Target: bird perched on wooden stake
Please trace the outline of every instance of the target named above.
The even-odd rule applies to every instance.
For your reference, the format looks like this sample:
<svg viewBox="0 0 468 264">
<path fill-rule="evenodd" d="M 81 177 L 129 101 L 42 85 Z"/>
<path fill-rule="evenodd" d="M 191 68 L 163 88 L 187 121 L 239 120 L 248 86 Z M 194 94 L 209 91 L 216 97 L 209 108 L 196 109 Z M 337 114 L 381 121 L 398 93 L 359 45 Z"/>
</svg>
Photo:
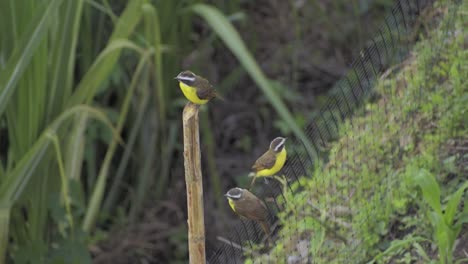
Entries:
<svg viewBox="0 0 468 264">
<path fill-rule="evenodd" d="M 224 196 L 227 197 L 230 206 L 235 213 L 242 217 L 252 220 L 257 221 L 261 226 L 267 237 L 270 243 L 270 233 L 269 226 L 267 222 L 268 217 L 268 213 L 266 205 L 256 196 L 249 191 L 248 190 L 236 187 L 229 190 Z"/>
<path fill-rule="evenodd" d="M 285 163 L 287 158 L 287 154 L 285 146 L 286 138 L 280 137 L 276 137 L 270 144 L 269 148 L 263 155 L 258 158 L 252 167 L 252 173 L 248 176 L 252 176 L 254 177 L 251 183 L 250 187 L 251 189 L 257 177 L 268 177 L 273 176 L 280 171 L 283 167 Z"/>
<path fill-rule="evenodd" d="M 205 104 L 215 97 L 221 98 L 216 92 L 208 80 L 202 77 L 197 75 L 190 71 L 183 71 L 174 78 L 179 81 L 179 85 L 185 97 L 190 101 L 195 104 L 201 105 Z"/>
</svg>

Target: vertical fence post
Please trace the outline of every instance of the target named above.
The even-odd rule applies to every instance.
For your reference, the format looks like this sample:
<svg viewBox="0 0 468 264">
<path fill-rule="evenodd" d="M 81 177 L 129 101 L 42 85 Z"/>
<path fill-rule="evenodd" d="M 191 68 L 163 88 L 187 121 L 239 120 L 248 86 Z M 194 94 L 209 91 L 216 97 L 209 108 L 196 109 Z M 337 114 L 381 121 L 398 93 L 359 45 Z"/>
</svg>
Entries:
<svg viewBox="0 0 468 264">
<path fill-rule="evenodd" d="M 189 103 L 184 107 L 183 114 L 183 128 L 184 150 L 184 159 L 185 175 L 187 198 L 188 224 L 189 259 L 191 264 L 202 264 L 206 263 L 205 246 L 204 208 L 203 201 L 203 191 L 200 156 L 199 131 L 199 105 Z"/>
</svg>

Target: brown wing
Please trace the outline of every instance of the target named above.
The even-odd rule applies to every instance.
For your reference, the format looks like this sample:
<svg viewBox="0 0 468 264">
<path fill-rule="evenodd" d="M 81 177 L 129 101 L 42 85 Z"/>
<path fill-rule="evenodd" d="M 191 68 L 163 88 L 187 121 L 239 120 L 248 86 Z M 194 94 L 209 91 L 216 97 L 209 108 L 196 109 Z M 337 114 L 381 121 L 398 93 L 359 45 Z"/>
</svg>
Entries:
<svg viewBox="0 0 468 264">
<path fill-rule="evenodd" d="M 258 158 L 252 167 L 252 170 L 256 172 L 264 169 L 268 169 L 274 166 L 276 156 L 275 158 L 275 156 L 274 152 L 270 150 L 269 150 L 262 155 L 262 156 Z"/>
<path fill-rule="evenodd" d="M 215 97 L 216 97 L 216 93 L 213 89 L 199 88 L 197 91 L 197 95 L 200 99 L 209 100 Z"/>
<path fill-rule="evenodd" d="M 216 93 L 212 86 L 211 85 L 208 80 L 201 78 L 200 77 L 195 85 L 197 88 L 197 95 L 200 99 L 209 100 L 215 97 L 216 97 Z"/>
<path fill-rule="evenodd" d="M 263 202 L 256 197 L 252 195 L 253 196 L 249 199 L 244 199 L 237 201 L 236 206 L 236 213 L 248 219 L 258 221 L 266 221 L 268 214 L 266 207 Z"/>
</svg>

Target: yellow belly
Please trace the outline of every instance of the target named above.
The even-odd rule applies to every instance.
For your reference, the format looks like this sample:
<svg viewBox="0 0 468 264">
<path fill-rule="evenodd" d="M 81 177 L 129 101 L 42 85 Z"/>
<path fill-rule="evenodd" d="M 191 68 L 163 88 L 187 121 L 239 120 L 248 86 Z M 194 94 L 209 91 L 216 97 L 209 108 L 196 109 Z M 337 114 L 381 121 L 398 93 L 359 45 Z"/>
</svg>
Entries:
<svg viewBox="0 0 468 264">
<path fill-rule="evenodd" d="M 272 176 L 279 172 L 282 168 L 284 165 L 286 161 L 287 153 L 285 148 L 283 148 L 283 150 L 278 154 L 277 154 L 275 163 L 272 168 L 268 169 L 261 170 L 256 173 L 256 176 Z"/>
<path fill-rule="evenodd" d="M 209 101 L 208 100 L 204 100 L 199 98 L 196 93 L 197 90 L 194 88 L 189 86 L 182 82 L 179 82 L 179 85 L 183 93 L 187 99 L 193 103 L 198 104 L 205 104 Z"/>
</svg>

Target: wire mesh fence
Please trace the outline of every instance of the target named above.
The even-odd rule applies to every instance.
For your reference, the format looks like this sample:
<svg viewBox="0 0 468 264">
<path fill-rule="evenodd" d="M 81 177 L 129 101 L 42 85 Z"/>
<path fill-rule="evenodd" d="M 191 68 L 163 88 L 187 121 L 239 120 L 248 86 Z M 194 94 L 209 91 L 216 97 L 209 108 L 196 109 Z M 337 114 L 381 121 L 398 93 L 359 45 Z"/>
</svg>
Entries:
<svg viewBox="0 0 468 264">
<path fill-rule="evenodd" d="M 374 219 L 380 213 L 385 214 L 385 206 L 367 207 L 367 211 L 354 213 L 361 203 L 373 201 L 378 205 L 380 201 L 399 195 L 392 192 L 392 186 L 399 184 L 392 177 L 390 167 L 380 164 L 377 158 L 366 156 L 367 149 L 360 147 L 364 145 L 379 149 L 391 159 L 399 142 L 385 142 L 384 138 L 378 142 L 367 142 L 368 138 L 354 134 L 347 137 L 345 142 L 340 142 L 341 149 L 330 155 L 329 145 L 341 135 L 347 135 L 347 131 L 343 129 L 343 124 L 348 122 L 348 127 L 373 133 L 383 130 L 392 134 L 391 127 L 383 127 L 382 120 L 377 120 L 379 111 L 387 113 L 388 109 L 385 104 L 376 109 L 366 109 L 366 103 L 375 95 L 374 88 L 381 75 L 386 74 L 405 61 L 419 35 L 418 32 L 422 26 L 422 14 L 427 14 L 432 8 L 434 1 L 428 0 L 398 0 L 386 16 L 382 25 L 377 32 L 377 36 L 369 41 L 356 60 L 352 64 L 349 73 L 337 82 L 329 93 L 329 100 L 318 112 L 305 129 L 306 133 L 322 160 L 313 160 L 299 140 L 291 139 L 288 145 L 288 160 L 282 171 L 287 181 L 283 182 L 272 180 L 256 189 L 255 194 L 263 200 L 268 208 L 273 241 L 280 237 L 284 243 L 281 247 L 293 246 L 292 253 L 281 263 L 316 263 L 315 257 L 338 263 L 359 263 L 366 259 L 359 247 L 375 237 L 364 238 L 355 236 L 361 229 L 376 229 L 386 219 Z M 207 241 L 215 251 L 208 252 L 208 263 L 241 263 L 250 258 L 262 263 L 276 263 L 278 259 L 273 248 L 278 248 L 277 243 L 262 249 L 259 245 L 267 241 L 259 226 L 252 221 L 240 219 L 238 225 L 231 227 L 227 236 L 219 237 L 217 241 Z M 355 178 L 346 176 L 354 173 L 356 166 L 372 168 L 380 173 L 381 177 L 370 179 Z M 350 117 L 357 111 L 364 112 L 373 121 L 369 123 L 349 122 Z M 340 156 L 344 164 L 329 164 L 327 158 L 331 155 Z M 306 203 L 299 203 L 292 199 L 291 193 L 305 195 Z M 389 89 L 382 95 L 384 102 L 394 96 L 395 91 Z M 449 19 L 441 28 L 448 34 L 454 22 Z M 311 238 L 322 241 L 321 246 L 316 248 L 310 243 Z M 454 13 L 459 1 L 453 0 L 449 12 Z M 340 182 L 332 182 L 329 177 L 321 177 L 325 172 Z M 421 98 L 416 95 L 413 100 L 416 105 L 421 104 Z M 279 226 L 279 218 L 290 223 L 286 226 Z M 314 179 L 312 186 L 304 182 L 303 178 Z M 437 43 L 433 43 L 434 53 L 442 46 Z M 367 160 L 353 159 L 356 153 Z M 340 254 L 325 255 L 340 250 Z M 318 231 L 311 235 L 312 226 Z M 410 115 L 405 122 L 412 122 Z M 365 143 L 358 146 L 356 142 Z M 330 191 L 334 192 L 332 198 Z"/>
</svg>

